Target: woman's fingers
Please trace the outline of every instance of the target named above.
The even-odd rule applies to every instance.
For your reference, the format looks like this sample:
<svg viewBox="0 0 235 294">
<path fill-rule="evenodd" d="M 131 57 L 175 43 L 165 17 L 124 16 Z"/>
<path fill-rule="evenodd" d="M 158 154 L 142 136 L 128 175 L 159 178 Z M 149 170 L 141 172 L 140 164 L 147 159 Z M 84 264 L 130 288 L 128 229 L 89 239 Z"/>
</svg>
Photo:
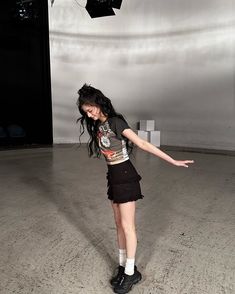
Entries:
<svg viewBox="0 0 235 294">
<path fill-rule="evenodd" d="M 187 167 L 188 169 L 188 166 L 189 168 L 188 163 L 194 163 L 194 160 L 184 160 L 182 161 L 176 161 L 176 165 L 179 166 Z"/>
</svg>

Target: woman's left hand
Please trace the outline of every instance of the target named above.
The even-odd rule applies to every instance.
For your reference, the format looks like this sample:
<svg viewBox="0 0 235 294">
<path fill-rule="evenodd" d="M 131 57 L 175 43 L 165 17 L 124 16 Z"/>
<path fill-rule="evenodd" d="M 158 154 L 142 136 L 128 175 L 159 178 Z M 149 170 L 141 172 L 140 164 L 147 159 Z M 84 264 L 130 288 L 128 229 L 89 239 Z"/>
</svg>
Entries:
<svg viewBox="0 0 235 294">
<path fill-rule="evenodd" d="M 177 166 L 180 166 L 188 168 L 189 167 L 188 164 L 193 163 L 194 163 L 194 160 L 181 160 L 183 161 L 179 160 L 175 160 L 173 164 Z"/>
</svg>

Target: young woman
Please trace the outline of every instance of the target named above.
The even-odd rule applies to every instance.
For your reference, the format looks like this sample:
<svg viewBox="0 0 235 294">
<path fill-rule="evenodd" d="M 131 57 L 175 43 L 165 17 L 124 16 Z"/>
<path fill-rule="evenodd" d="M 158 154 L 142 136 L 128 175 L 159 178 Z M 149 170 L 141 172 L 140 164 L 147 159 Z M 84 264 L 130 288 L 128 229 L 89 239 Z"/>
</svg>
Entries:
<svg viewBox="0 0 235 294">
<path fill-rule="evenodd" d="M 161 158 L 176 166 L 187 167 L 194 160 L 175 160 L 165 153 L 153 145 L 137 136 L 130 128 L 122 115 L 116 112 L 109 98 L 105 97 L 101 91 L 85 84 L 78 92 L 79 96 L 77 103 L 80 112 L 82 116 L 77 120 L 81 122 L 82 129 L 81 136 L 84 132 L 84 127 L 86 127 L 90 137 L 88 144 L 89 156 L 94 154 L 99 157 L 102 153 L 106 160 L 108 168 L 107 176 L 108 184 L 108 199 L 110 199 L 114 214 L 117 231 L 117 236 L 119 251 L 119 266 L 116 273 L 110 281 L 115 293 L 125 294 L 129 292 L 134 284 L 138 283 L 141 279 L 141 274 L 135 265 L 135 257 L 137 244 L 137 240 L 135 226 L 135 201 L 142 198 L 141 190 L 139 182 L 141 178 L 132 164 L 129 159 L 128 152 L 131 148 L 130 144 L 134 144 L 143 150 Z"/>
</svg>

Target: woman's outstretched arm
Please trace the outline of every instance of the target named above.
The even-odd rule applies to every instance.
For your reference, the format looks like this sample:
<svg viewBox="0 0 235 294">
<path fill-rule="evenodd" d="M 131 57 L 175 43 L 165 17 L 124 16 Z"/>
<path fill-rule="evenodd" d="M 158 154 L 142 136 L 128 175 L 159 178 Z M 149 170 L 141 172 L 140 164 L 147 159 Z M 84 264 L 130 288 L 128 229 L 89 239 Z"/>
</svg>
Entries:
<svg viewBox="0 0 235 294">
<path fill-rule="evenodd" d="M 188 167 L 188 164 L 195 162 L 192 160 L 176 160 L 171 157 L 161 150 L 150 143 L 142 139 L 137 135 L 130 129 L 126 129 L 121 133 L 141 149 L 150 153 L 176 166 L 179 166 Z"/>
</svg>

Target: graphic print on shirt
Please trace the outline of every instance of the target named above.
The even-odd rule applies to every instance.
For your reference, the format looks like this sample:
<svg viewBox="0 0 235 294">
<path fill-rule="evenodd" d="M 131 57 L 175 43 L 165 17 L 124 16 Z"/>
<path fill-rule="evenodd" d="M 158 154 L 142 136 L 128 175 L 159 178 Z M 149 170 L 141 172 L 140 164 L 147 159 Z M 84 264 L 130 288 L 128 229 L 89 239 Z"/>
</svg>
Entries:
<svg viewBox="0 0 235 294">
<path fill-rule="evenodd" d="M 99 145 L 101 152 L 105 157 L 108 163 L 112 163 L 116 161 L 122 162 L 128 159 L 129 159 L 128 153 L 127 152 L 125 140 L 122 140 L 118 139 L 116 135 L 111 129 L 108 121 L 105 122 L 101 124 L 100 123 L 98 134 L 97 134 Z"/>
</svg>

